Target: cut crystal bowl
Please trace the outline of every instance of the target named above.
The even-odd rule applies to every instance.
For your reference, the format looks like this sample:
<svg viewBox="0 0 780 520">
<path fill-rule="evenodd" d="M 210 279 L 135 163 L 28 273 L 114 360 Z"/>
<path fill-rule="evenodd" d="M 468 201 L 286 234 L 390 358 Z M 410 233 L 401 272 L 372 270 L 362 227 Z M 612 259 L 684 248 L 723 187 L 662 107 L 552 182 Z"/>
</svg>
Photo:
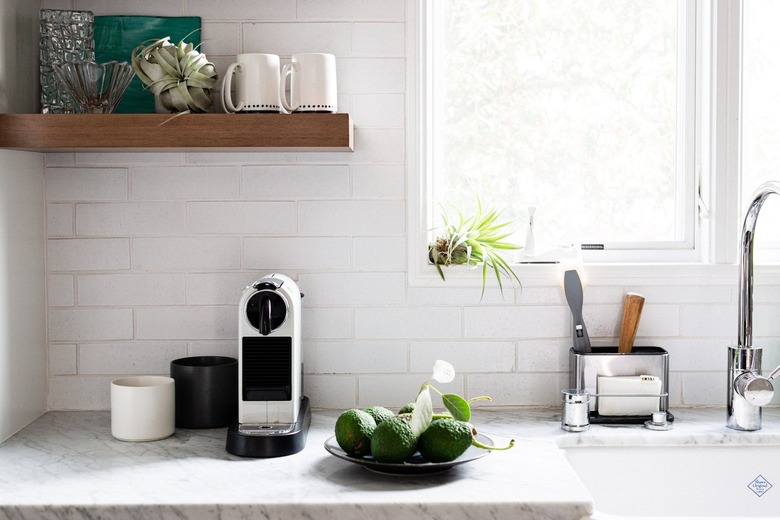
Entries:
<svg viewBox="0 0 780 520">
<path fill-rule="evenodd" d="M 103 63 L 96 63 L 92 61 L 78 61 L 70 63 L 62 63 L 56 62 L 52 64 L 54 70 L 60 80 L 67 88 L 76 102 L 76 110 L 80 113 L 108 114 L 113 112 L 121 99 L 134 75 L 134 71 L 128 62 L 111 61 Z"/>
</svg>

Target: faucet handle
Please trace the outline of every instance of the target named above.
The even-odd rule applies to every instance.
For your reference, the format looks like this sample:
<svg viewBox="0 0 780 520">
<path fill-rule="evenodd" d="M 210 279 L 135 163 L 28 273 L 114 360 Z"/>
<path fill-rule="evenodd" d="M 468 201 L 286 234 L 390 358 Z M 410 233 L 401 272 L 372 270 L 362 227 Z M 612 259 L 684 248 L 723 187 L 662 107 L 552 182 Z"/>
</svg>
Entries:
<svg viewBox="0 0 780 520">
<path fill-rule="evenodd" d="M 780 365 L 773 370 L 767 378 L 767 380 L 771 381 L 771 380 L 775 379 L 776 376 L 780 375 Z"/>
<path fill-rule="evenodd" d="M 774 393 L 774 389 L 770 380 L 780 373 L 780 366 L 767 378 L 751 372 L 745 372 L 735 379 L 734 385 L 735 391 L 749 403 L 754 406 L 760 407 L 769 404 L 773 397 Z"/>
</svg>

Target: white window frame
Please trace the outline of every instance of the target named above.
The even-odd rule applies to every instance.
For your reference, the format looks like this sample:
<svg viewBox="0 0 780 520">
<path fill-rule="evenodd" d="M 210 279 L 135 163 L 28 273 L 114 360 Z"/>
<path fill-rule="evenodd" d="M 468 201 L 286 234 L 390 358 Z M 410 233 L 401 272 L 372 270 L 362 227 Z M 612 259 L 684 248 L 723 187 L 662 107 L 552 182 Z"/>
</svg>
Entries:
<svg viewBox="0 0 780 520">
<path fill-rule="evenodd" d="M 677 279 L 700 280 L 704 283 L 736 283 L 738 239 L 741 222 L 739 203 L 739 144 L 741 3 L 728 0 L 692 0 L 700 30 L 689 36 L 696 39 L 696 56 L 694 64 L 702 83 L 695 91 L 701 94 L 694 100 L 695 114 L 686 116 L 686 124 L 700 125 L 692 145 L 694 152 L 685 165 L 697 173 L 685 177 L 698 184 L 694 190 L 699 211 L 700 224 L 695 240 L 695 254 L 670 259 L 662 255 L 639 262 L 630 251 L 605 259 L 593 258 L 590 254 L 582 255 L 591 281 L 610 284 L 642 283 L 661 284 Z M 430 116 L 430 86 L 425 84 L 431 65 L 427 53 L 432 37 L 425 28 L 434 0 L 407 0 L 407 133 L 408 207 L 408 274 L 410 286 L 432 287 L 442 285 L 437 271 L 427 260 L 429 189 L 426 173 L 432 166 L 430 129 L 426 125 Z M 559 284 L 563 265 L 520 265 L 514 267 L 525 286 Z M 447 279 L 446 286 L 471 287 L 481 283 L 481 273 L 466 274 Z M 780 279 L 780 266 L 762 267 L 761 272 Z"/>
</svg>

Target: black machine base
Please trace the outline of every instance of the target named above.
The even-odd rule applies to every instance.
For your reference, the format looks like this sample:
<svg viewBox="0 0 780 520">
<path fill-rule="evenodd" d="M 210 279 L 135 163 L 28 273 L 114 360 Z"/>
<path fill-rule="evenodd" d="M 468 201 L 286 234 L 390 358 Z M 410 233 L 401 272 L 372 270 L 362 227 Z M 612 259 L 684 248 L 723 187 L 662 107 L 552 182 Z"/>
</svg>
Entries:
<svg viewBox="0 0 780 520">
<path fill-rule="evenodd" d="M 251 435 L 243 434 L 238 431 L 238 421 L 232 423 L 228 429 L 227 433 L 226 450 L 231 454 L 243 457 L 258 458 L 265 458 L 285 456 L 299 452 L 304 448 L 311 420 L 311 413 L 308 398 L 304 396 L 301 400 L 298 419 L 291 431 L 285 434 L 269 435 Z"/>
</svg>

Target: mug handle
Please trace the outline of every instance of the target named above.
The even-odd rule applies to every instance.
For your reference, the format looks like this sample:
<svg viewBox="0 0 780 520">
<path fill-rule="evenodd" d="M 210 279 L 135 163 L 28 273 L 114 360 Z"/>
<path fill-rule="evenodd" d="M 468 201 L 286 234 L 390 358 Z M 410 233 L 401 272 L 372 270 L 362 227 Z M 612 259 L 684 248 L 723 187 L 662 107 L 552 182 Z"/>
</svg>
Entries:
<svg viewBox="0 0 780 520">
<path fill-rule="evenodd" d="M 226 113 L 234 113 L 240 111 L 244 108 L 244 101 L 239 101 L 238 106 L 234 106 L 231 95 L 232 77 L 235 69 L 240 72 L 242 71 L 242 65 L 239 63 L 233 63 L 228 67 L 223 81 L 222 92 L 223 108 Z"/>
<path fill-rule="evenodd" d="M 282 105 L 287 112 L 291 113 L 298 109 L 298 106 L 294 107 L 291 106 L 292 99 L 288 102 L 285 88 L 288 74 L 289 75 L 296 69 L 294 61 L 285 64 L 281 71 L 279 89 L 280 98 Z M 292 90 L 291 92 L 291 99 L 292 97 Z M 292 82 L 291 84 L 291 90 L 292 88 Z"/>
</svg>

